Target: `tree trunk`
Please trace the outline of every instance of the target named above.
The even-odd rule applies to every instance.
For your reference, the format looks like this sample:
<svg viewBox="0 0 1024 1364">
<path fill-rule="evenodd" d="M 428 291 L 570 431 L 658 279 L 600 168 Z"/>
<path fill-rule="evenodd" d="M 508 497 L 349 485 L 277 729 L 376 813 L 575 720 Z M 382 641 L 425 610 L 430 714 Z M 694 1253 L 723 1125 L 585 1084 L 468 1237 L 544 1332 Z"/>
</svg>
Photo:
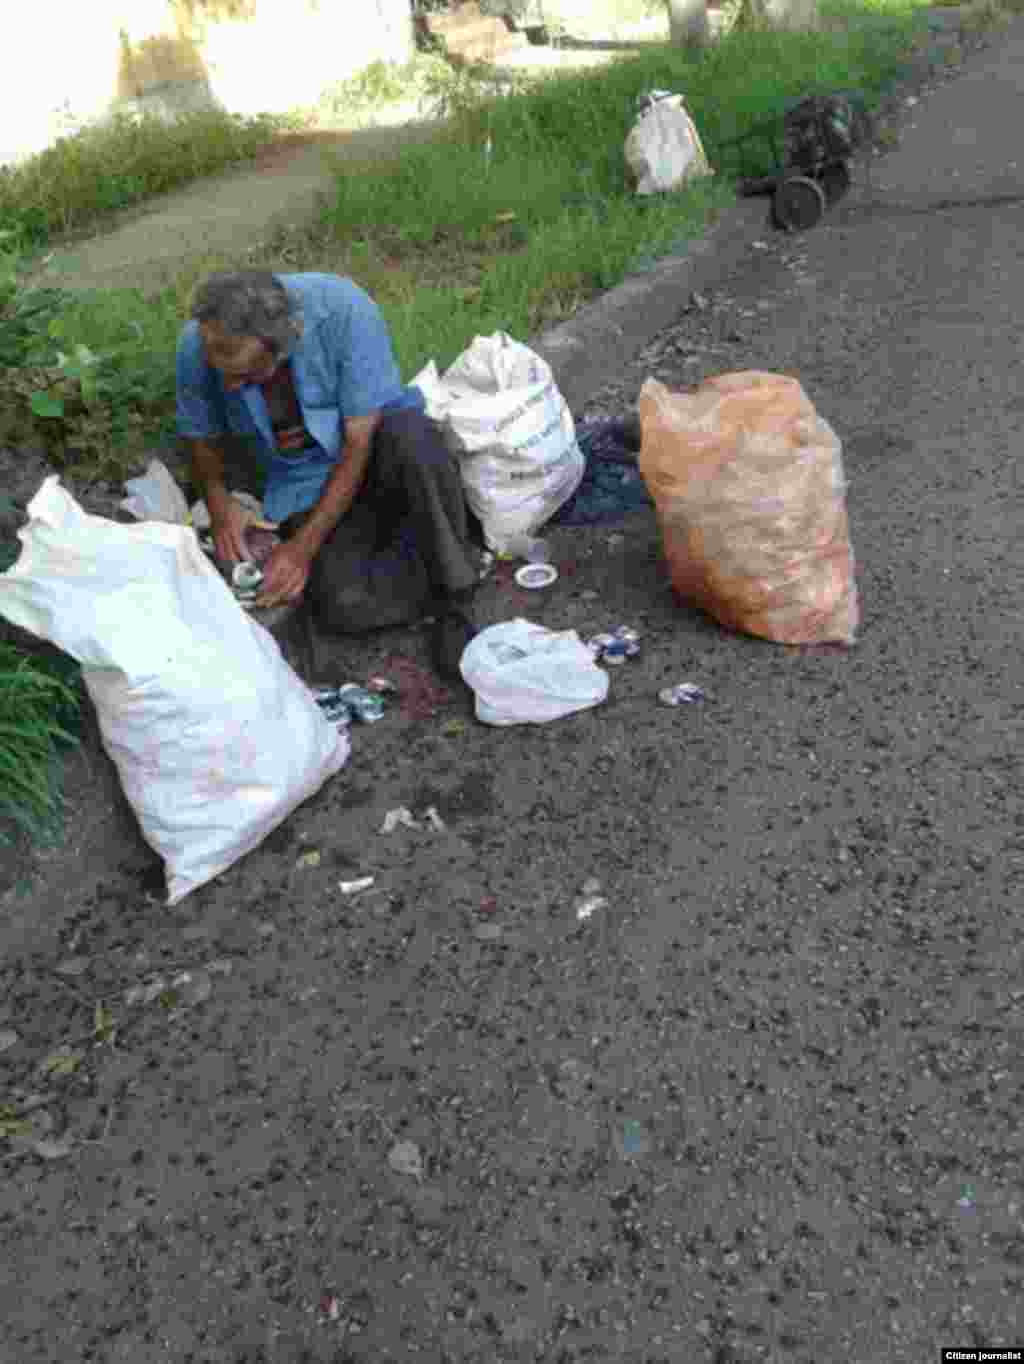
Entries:
<svg viewBox="0 0 1024 1364">
<path fill-rule="evenodd" d="M 674 44 L 685 47 L 706 47 L 710 40 L 710 29 L 707 8 L 707 0 L 666 0 L 666 7 L 668 14 L 671 40 Z"/>
</svg>

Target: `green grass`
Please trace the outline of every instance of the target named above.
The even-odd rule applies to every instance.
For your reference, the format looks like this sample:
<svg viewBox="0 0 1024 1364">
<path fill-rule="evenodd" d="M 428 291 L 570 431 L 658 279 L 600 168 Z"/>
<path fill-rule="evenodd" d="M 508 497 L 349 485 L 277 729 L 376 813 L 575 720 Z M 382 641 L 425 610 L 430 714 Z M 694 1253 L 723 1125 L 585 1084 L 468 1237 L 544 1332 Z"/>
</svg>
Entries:
<svg viewBox="0 0 1024 1364">
<path fill-rule="evenodd" d="M 114 212 L 250 158 L 271 143 L 284 126 L 281 119 L 264 116 L 243 118 L 213 110 L 189 113 L 167 123 L 155 115 L 122 116 L 58 140 L 42 152 L 17 165 L 0 168 L 0 231 L 12 232 L 23 245 L 38 246 L 60 236 L 86 229 Z"/>
<path fill-rule="evenodd" d="M 36 842 L 52 840 L 59 828 L 61 756 L 68 746 L 78 744 L 74 729 L 80 701 L 77 666 L 62 657 L 50 660 L 22 654 L 14 645 L 0 641 L 0 844 L 10 844 L 9 830 L 22 829 Z"/>
</svg>

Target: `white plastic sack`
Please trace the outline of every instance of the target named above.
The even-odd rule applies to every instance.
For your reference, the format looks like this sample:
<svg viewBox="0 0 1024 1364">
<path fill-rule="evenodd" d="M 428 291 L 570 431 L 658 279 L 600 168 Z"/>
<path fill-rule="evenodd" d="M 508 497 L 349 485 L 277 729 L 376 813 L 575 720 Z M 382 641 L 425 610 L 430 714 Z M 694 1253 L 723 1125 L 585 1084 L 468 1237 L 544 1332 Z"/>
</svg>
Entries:
<svg viewBox="0 0 1024 1364">
<path fill-rule="evenodd" d="M 637 193 L 644 196 L 678 189 L 690 179 L 715 174 L 710 167 L 696 127 L 686 109 L 683 96 L 663 91 L 652 91 L 625 142 L 625 160 L 637 183 Z"/>
<path fill-rule="evenodd" d="M 324 718 L 312 695 L 287 664 L 270 634 L 246 614 L 200 548 L 193 530 L 149 520 L 128 526 L 85 513 L 54 476 L 47 478 L 28 507 L 29 522 L 18 534 L 24 546 L 16 565 L 0 577 L 0 613 L 15 624 L 54 643 L 81 663 L 84 681 L 95 706 L 103 738 L 147 841 L 165 861 L 170 905 L 218 875 L 251 850 L 344 765 L 349 751 L 348 737 Z"/>
<path fill-rule="evenodd" d="M 585 459 L 576 441 L 573 418 L 547 363 L 531 349 L 501 331 L 489 336 L 478 336 L 441 377 L 432 361 L 412 382 L 425 394 L 428 415 L 445 425 L 452 447 L 459 456 L 467 502 L 482 524 L 488 548 L 501 553 L 521 536 L 535 534 L 575 492 L 584 473 Z"/>
<path fill-rule="evenodd" d="M 187 522 L 189 511 L 185 495 L 162 461 L 154 458 L 150 462 L 144 475 L 124 482 L 129 496 L 119 503 L 119 507 L 140 520 L 153 520 L 181 525 Z"/>
<path fill-rule="evenodd" d="M 190 510 L 181 488 L 161 460 L 154 458 L 150 462 L 144 475 L 125 481 L 125 487 L 130 495 L 119 503 L 119 509 L 126 511 L 139 520 L 156 520 L 178 525 L 190 524 L 197 530 L 204 531 L 210 529 L 211 519 L 205 500 L 197 501 Z M 262 529 L 275 529 L 277 524 L 263 520 L 262 504 L 259 498 L 245 491 L 232 491 L 231 496 L 250 514 L 249 523 Z"/>
<path fill-rule="evenodd" d="M 486 627 L 465 647 L 460 666 L 463 678 L 476 694 L 476 716 L 482 722 L 497 726 L 547 722 L 599 704 L 608 697 L 609 675 L 597 666 L 591 652 L 574 630 L 554 632 L 521 618 Z"/>
</svg>

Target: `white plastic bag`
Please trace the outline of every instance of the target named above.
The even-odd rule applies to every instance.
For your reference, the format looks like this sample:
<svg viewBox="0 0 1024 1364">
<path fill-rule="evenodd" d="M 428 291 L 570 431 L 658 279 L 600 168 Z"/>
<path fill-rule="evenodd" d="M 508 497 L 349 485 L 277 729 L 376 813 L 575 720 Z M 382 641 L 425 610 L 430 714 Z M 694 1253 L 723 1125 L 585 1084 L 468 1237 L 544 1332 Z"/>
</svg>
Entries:
<svg viewBox="0 0 1024 1364">
<path fill-rule="evenodd" d="M 140 520 L 153 520 L 180 525 L 186 524 L 189 513 L 187 501 L 183 492 L 162 461 L 154 458 L 150 462 L 144 475 L 125 481 L 125 487 L 129 495 L 119 503 L 119 507 Z"/>
<path fill-rule="evenodd" d="M 192 525 L 196 530 L 203 531 L 210 529 L 211 518 L 205 501 L 201 500 L 189 508 L 183 492 L 162 461 L 154 458 L 150 462 L 145 473 L 137 478 L 126 480 L 125 487 L 130 495 L 119 503 L 119 508 L 129 513 L 139 520 L 161 521 L 178 525 Z M 246 491 L 232 491 L 231 496 L 249 513 L 248 524 L 261 529 L 275 529 L 277 524 L 264 520 L 261 500 Z"/>
<path fill-rule="evenodd" d="M 686 109 L 683 96 L 665 91 L 651 91 L 642 101 L 641 113 L 626 139 L 625 158 L 628 166 L 637 181 L 637 193 L 644 196 L 678 189 L 690 179 L 715 174 L 710 167 L 697 129 Z"/>
<path fill-rule="evenodd" d="M 95 706 L 103 738 L 146 839 L 165 862 L 170 905 L 218 875 L 251 850 L 343 766 L 349 751 L 348 738 L 325 719 L 310 692 L 286 663 L 271 635 L 243 611 L 189 529 L 149 520 L 128 526 L 85 513 L 54 476 L 47 478 L 28 507 L 29 523 L 18 533 L 24 547 L 14 567 L 0 577 L 0 615 L 56 645 L 82 663 L 84 681 Z"/>
<path fill-rule="evenodd" d="M 488 547 L 500 553 L 521 536 L 535 534 L 575 492 L 584 473 L 585 459 L 576 441 L 573 418 L 546 362 L 532 350 L 503 332 L 477 337 L 441 377 L 432 361 L 412 382 L 425 394 L 428 415 L 445 425 L 452 447 L 459 456 L 467 502 L 482 523 Z"/>
<path fill-rule="evenodd" d="M 463 678 L 476 694 L 476 718 L 495 726 L 546 722 L 599 704 L 606 699 L 609 686 L 608 674 L 596 665 L 593 655 L 574 630 L 554 632 L 521 618 L 486 627 L 465 647 L 460 666 Z"/>
</svg>

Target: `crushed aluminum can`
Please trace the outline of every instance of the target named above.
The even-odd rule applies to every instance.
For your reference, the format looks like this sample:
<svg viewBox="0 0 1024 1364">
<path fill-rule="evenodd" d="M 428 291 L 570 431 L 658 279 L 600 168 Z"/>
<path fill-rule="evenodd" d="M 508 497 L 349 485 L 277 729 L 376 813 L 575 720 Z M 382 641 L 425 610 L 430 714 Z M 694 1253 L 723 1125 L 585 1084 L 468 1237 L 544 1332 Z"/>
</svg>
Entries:
<svg viewBox="0 0 1024 1364">
<path fill-rule="evenodd" d="M 312 694 L 317 704 L 327 720 L 340 728 L 349 726 L 353 718 L 351 708 L 339 697 L 339 688 L 322 687 L 314 690 Z"/>
<path fill-rule="evenodd" d="M 624 664 L 628 656 L 626 642 L 618 639 L 613 639 L 611 643 L 605 646 L 598 660 L 610 666 L 618 666 Z"/>
<path fill-rule="evenodd" d="M 625 662 L 627 658 L 636 658 L 641 652 L 639 633 L 627 626 L 619 626 L 614 631 L 597 634 L 586 641 L 587 646 L 594 656 L 596 662 L 603 662 L 612 666 L 618 666 Z"/>
<path fill-rule="evenodd" d="M 625 647 L 625 656 L 629 658 L 638 657 L 641 651 L 640 637 L 637 631 L 624 625 L 616 628 L 613 633 L 615 639 L 621 641 Z"/>
<path fill-rule="evenodd" d="M 339 882 L 339 888 L 342 893 L 349 896 L 358 894 L 372 887 L 375 882 L 375 877 L 371 875 L 346 881 Z"/>
<path fill-rule="evenodd" d="M 607 647 L 615 642 L 615 635 L 608 633 L 600 633 L 593 636 L 586 641 L 586 646 L 594 656 L 595 660 L 599 660 Z"/>
<path fill-rule="evenodd" d="M 659 701 L 665 706 L 676 707 L 682 704 L 691 704 L 701 701 L 705 698 L 705 693 L 701 687 L 691 683 L 683 683 L 661 690 L 658 694 Z"/>
<path fill-rule="evenodd" d="M 337 689 L 338 699 L 348 707 L 354 718 L 364 723 L 373 723 L 385 717 L 386 709 L 382 696 L 356 684 L 345 684 Z"/>
<path fill-rule="evenodd" d="M 238 595 L 254 595 L 263 583 L 263 572 L 259 565 L 249 561 L 236 564 L 232 572 L 232 585 Z"/>
</svg>

